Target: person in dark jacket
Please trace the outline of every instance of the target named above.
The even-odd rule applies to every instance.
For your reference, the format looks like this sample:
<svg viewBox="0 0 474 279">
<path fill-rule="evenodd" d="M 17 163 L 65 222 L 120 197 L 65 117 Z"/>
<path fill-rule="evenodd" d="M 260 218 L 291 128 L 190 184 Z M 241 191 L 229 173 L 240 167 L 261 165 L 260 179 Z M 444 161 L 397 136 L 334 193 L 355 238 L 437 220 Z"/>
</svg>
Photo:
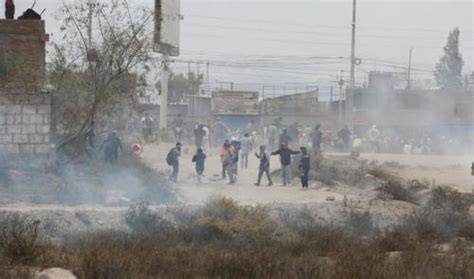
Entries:
<svg viewBox="0 0 474 279">
<path fill-rule="evenodd" d="M 201 178 L 203 174 L 205 167 L 205 160 L 207 157 L 204 153 L 202 148 L 198 148 L 197 151 L 197 153 L 193 156 L 192 161 L 194 164 L 195 162 L 195 167 L 198 178 L 198 182 L 201 183 Z"/>
<path fill-rule="evenodd" d="M 342 142 L 344 146 L 344 151 L 348 151 L 350 149 L 351 145 L 351 138 L 352 134 L 348 126 L 346 125 L 338 132 L 338 136 Z"/>
<path fill-rule="evenodd" d="M 254 185 L 259 186 L 263 175 L 265 173 L 267 177 L 268 181 L 268 186 L 272 186 L 273 184 L 270 174 L 270 158 L 269 154 L 265 151 L 266 147 L 264 145 L 260 146 L 260 153 L 255 153 L 256 157 L 260 160 L 258 178 L 257 183 Z"/>
<path fill-rule="evenodd" d="M 299 168 L 301 180 L 301 182 L 303 189 L 308 189 L 309 184 L 309 180 L 310 160 L 310 155 L 309 155 L 307 150 L 304 146 L 300 148 L 302 155 L 302 156 L 300 160 Z"/>
<path fill-rule="evenodd" d="M 295 155 L 299 153 L 299 151 L 294 151 L 288 148 L 288 144 L 281 144 L 281 145 L 280 149 L 270 154 L 273 155 L 279 155 L 280 157 L 281 166 L 281 170 L 283 181 L 283 186 L 291 185 L 291 155 Z"/>
<path fill-rule="evenodd" d="M 168 165 L 172 166 L 172 172 L 169 178 L 171 182 L 175 182 L 176 183 L 178 179 L 179 169 L 179 158 L 181 155 L 181 149 L 182 143 L 178 142 L 175 147 L 170 150 L 167 156 L 166 160 L 168 164 Z"/>
<path fill-rule="evenodd" d="M 12 0 L 6 0 L 5 3 L 5 18 L 8 19 L 14 19 L 15 9 L 14 1 Z"/>
<path fill-rule="evenodd" d="M 203 146 L 203 139 L 206 134 L 205 130 L 204 129 L 204 125 L 201 124 L 200 123 L 194 131 L 195 142 L 196 148 L 202 148 Z"/>
<path fill-rule="evenodd" d="M 121 150 L 123 149 L 122 144 L 120 140 L 117 135 L 117 131 L 113 131 L 113 132 L 109 134 L 107 138 L 104 142 L 103 144 L 104 150 L 104 158 L 106 163 L 113 163 L 117 162 L 119 149 Z"/>
<path fill-rule="evenodd" d="M 319 152 L 322 140 L 322 133 L 320 129 L 320 125 L 318 123 L 310 135 L 312 143 L 312 148 L 313 152 Z"/>
<path fill-rule="evenodd" d="M 287 129 L 284 129 L 281 134 L 279 140 L 279 145 L 281 146 L 283 144 L 289 145 L 289 144 L 292 140 L 292 139 L 289 135 Z"/>
</svg>

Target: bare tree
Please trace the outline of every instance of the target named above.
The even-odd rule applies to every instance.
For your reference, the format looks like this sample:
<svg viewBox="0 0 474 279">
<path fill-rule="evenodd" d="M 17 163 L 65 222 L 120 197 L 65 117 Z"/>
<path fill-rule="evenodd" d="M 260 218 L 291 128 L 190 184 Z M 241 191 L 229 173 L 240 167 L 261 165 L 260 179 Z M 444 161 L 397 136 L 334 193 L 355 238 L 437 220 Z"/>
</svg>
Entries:
<svg viewBox="0 0 474 279">
<path fill-rule="evenodd" d="M 74 131 L 68 141 L 72 139 L 78 139 L 85 127 L 92 126 L 100 106 L 104 106 L 116 93 L 117 88 L 129 79 L 133 71 L 140 65 L 147 63 L 150 58 L 152 42 L 149 29 L 153 19 L 153 13 L 147 9 L 138 7 L 131 8 L 127 1 L 110 0 L 106 2 L 89 0 L 70 5 L 64 4 L 59 13 L 64 18 L 62 28 L 62 43 L 55 46 L 53 58 L 49 70 L 51 84 L 56 88 L 57 94 L 65 104 L 59 105 L 72 108 L 67 113 L 72 119 Z M 74 114 L 70 112 L 76 107 Z"/>
</svg>

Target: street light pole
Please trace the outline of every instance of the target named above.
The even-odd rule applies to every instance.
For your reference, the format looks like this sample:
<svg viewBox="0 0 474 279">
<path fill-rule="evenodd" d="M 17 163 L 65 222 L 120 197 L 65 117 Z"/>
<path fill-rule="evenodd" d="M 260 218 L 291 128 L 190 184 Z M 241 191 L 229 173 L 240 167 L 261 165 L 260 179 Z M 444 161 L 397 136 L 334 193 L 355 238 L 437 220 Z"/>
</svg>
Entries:
<svg viewBox="0 0 474 279">
<path fill-rule="evenodd" d="M 355 82 L 355 46 L 356 24 L 356 0 L 353 0 L 352 27 L 351 50 L 350 73 L 349 89 L 348 93 L 346 97 L 346 120 L 348 125 L 352 128 L 353 124 L 353 115 L 352 117 L 353 107 L 354 90 Z"/>
<path fill-rule="evenodd" d="M 412 59 L 412 55 L 413 47 L 410 47 L 409 54 L 408 70 L 407 85 L 407 89 L 410 90 L 411 88 L 411 69 Z"/>
<path fill-rule="evenodd" d="M 342 114 L 342 99 L 344 82 L 343 77 L 343 70 L 341 70 L 340 78 L 339 79 L 338 83 L 340 91 L 339 96 L 339 102 L 338 107 L 339 105 L 338 112 L 338 124 L 339 128 L 342 128 L 342 121 L 343 123 Z M 346 101 L 346 106 L 347 104 L 347 99 Z"/>
</svg>

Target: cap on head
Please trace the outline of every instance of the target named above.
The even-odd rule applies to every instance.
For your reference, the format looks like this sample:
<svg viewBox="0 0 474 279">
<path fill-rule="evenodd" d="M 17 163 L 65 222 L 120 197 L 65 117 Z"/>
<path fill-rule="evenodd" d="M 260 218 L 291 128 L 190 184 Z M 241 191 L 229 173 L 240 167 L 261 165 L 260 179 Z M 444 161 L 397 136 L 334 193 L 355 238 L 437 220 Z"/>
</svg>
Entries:
<svg viewBox="0 0 474 279">
<path fill-rule="evenodd" d="M 176 147 L 181 147 L 182 146 L 181 142 L 177 142 L 176 145 Z"/>
</svg>

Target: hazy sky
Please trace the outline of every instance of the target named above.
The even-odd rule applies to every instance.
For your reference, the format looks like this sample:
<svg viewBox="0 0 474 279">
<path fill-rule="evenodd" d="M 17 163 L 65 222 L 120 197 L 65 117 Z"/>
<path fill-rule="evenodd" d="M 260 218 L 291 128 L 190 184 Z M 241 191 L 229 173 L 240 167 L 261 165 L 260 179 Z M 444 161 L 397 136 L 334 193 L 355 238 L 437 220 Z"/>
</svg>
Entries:
<svg viewBox="0 0 474 279">
<path fill-rule="evenodd" d="M 352 0 L 324 1 L 283 1 L 261 0 L 257 1 L 199 0 L 181 0 L 183 19 L 181 29 L 181 55 L 173 66 L 174 71 L 188 71 L 187 61 L 210 62 L 210 81 L 213 87 L 220 81 L 234 81 L 236 88 L 249 89 L 260 89 L 264 86 L 285 86 L 291 88 L 303 89 L 307 86 L 319 86 L 323 92 L 328 92 L 341 70 L 345 70 L 344 78 L 348 78 L 349 66 Z M 461 49 L 465 62 L 465 72 L 471 72 L 473 45 L 473 6 L 471 1 L 380 1 L 358 1 L 357 12 L 357 27 L 356 56 L 362 58 L 362 65 L 357 67 L 357 84 L 363 84 L 370 70 L 404 71 L 408 61 L 409 48 L 413 47 L 414 79 L 432 78 L 432 71 L 442 52 L 448 32 L 457 25 L 461 31 Z M 63 1 L 37 1 L 36 10 L 48 9 L 45 15 L 48 31 L 54 33 L 51 40 L 57 40 L 58 24 L 52 13 Z M 155 1 L 151 0 L 128 1 L 152 8 Z M 25 9 L 24 2 L 17 1 L 17 13 Z M 204 73 L 205 64 L 201 64 L 200 69 Z M 198 67 L 192 64 L 194 70 Z"/>
</svg>

